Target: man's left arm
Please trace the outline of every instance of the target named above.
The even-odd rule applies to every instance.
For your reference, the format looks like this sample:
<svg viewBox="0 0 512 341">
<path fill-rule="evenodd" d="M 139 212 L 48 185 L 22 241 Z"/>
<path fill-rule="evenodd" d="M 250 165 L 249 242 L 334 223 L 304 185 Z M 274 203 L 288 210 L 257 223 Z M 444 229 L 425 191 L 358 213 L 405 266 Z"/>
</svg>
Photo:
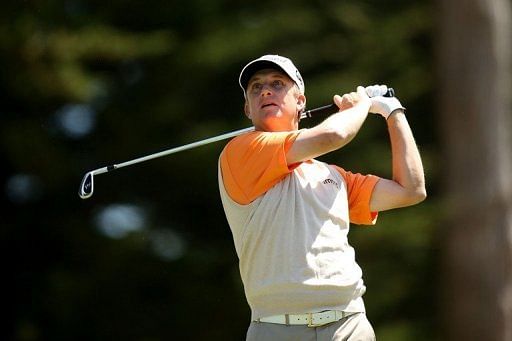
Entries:
<svg viewBox="0 0 512 341">
<path fill-rule="evenodd" d="M 386 118 L 391 142 L 392 156 L 392 179 L 387 179 L 381 178 L 376 184 L 370 200 L 370 211 L 375 212 L 413 205 L 423 201 L 426 197 L 424 173 L 423 167 L 419 151 L 415 142 L 413 134 L 406 117 L 404 109 L 396 98 L 386 98 L 378 96 L 372 99 L 372 103 L 371 112 L 380 114 Z"/>
</svg>

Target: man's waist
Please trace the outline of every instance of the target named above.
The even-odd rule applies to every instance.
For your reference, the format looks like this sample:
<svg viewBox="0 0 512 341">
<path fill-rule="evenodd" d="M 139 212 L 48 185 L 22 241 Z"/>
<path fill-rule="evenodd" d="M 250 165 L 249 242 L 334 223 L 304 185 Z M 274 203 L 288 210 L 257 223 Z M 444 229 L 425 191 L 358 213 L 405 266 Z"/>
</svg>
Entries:
<svg viewBox="0 0 512 341">
<path fill-rule="evenodd" d="M 338 292 L 322 293 L 320 296 L 318 293 L 300 294 L 296 292 L 292 293 L 283 293 L 279 295 L 270 295 L 256 297 L 246 296 L 251 309 L 251 319 L 255 320 L 259 318 L 277 315 L 292 314 L 300 314 L 300 312 L 316 312 L 329 310 L 333 310 L 349 312 L 365 312 L 364 303 L 362 297 L 364 291 L 364 287 L 360 290 L 356 290 L 349 293 L 341 294 Z"/>
<path fill-rule="evenodd" d="M 335 310 L 328 310 L 324 311 L 311 313 L 297 314 L 286 314 L 269 316 L 256 319 L 254 322 L 263 323 L 269 323 L 287 325 L 306 325 L 309 327 L 316 327 L 331 323 L 336 322 L 342 319 L 351 315 L 355 314 L 357 312 L 350 312 Z"/>
</svg>

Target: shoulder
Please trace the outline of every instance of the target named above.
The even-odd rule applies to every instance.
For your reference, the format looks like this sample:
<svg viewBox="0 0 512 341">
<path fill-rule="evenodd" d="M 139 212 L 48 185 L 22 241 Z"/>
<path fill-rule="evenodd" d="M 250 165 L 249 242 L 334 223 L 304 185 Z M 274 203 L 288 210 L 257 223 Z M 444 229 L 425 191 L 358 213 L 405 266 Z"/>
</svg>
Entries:
<svg viewBox="0 0 512 341">
<path fill-rule="evenodd" d="M 240 157 L 247 154 L 251 154 L 265 152 L 272 150 L 278 150 L 283 148 L 288 149 L 299 133 L 298 131 L 276 132 L 271 132 L 255 131 L 253 132 L 246 133 L 236 137 L 229 141 L 222 151 L 221 158 L 233 156 Z"/>
</svg>

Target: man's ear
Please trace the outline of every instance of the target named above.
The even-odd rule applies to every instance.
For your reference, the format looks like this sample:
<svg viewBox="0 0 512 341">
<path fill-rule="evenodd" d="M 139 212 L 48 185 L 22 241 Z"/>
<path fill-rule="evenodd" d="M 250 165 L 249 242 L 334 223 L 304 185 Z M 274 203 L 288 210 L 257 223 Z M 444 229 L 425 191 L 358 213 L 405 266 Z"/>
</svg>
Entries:
<svg viewBox="0 0 512 341">
<path fill-rule="evenodd" d="M 244 106 L 244 112 L 246 116 L 250 119 L 251 119 L 251 116 L 249 106 L 247 101 L 246 99 Z"/>
<path fill-rule="evenodd" d="M 306 98 L 304 94 L 299 94 L 297 97 L 297 108 L 299 113 L 303 112 L 305 110 L 306 106 Z"/>
</svg>

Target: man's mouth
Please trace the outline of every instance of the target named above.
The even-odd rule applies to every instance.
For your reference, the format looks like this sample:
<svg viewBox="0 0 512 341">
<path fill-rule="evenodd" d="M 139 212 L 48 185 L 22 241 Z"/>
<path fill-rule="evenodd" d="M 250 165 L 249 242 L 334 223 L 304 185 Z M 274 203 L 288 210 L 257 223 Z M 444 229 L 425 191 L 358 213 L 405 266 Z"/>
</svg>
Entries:
<svg viewBox="0 0 512 341">
<path fill-rule="evenodd" d="M 263 104 L 261 107 L 262 109 L 267 107 L 274 106 L 278 106 L 274 103 L 266 103 L 268 104 Z"/>
</svg>

